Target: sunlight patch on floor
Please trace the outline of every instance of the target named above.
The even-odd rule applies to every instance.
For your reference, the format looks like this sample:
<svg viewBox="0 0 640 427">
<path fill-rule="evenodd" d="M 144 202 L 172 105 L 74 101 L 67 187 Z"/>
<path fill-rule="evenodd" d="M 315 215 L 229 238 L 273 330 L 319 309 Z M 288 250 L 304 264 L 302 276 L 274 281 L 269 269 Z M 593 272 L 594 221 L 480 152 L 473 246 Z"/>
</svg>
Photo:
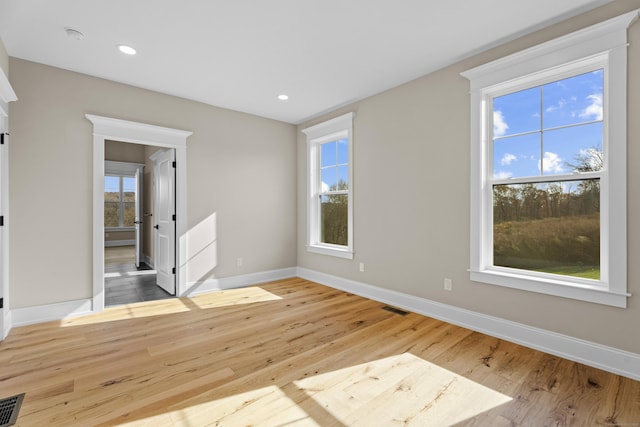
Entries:
<svg viewBox="0 0 640 427">
<path fill-rule="evenodd" d="M 156 270 L 140 270 L 136 271 L 132 271 L 124 273 L 127 276 L 139 276 L 154 275 L 156 274 Z"/>
<path fill-rule="evenodd" d="M 297 427 L 308 426 L 317 427 L 322 426 L 311 418 L 303 409 L 298 406 L 280 389 L 276 386 L 268 386 L 209 402 L 170 412 L 120 425 L 125 426 L 156 426 L 160 425 L 179 426 L 198 426 L 211 425 L 230 426 Z"/>
<path fill-rule="evenodd" d="M 65 327 L 77 326 L 111 322 L 133 319 L 174 314 L 178 313 L 187 312 L 191 310 L 180 298 L 172 298 L 162 300 L 147 302 L 140 302 L 110 307 L 106 308 L 103 312 L 89 315 L 67 318 L 60 321 L 60 326 Z"/>
<path fill-rule="evenodd" d="M 140 271 L 118 272 L 108 272 L 104 274 L 105 279 L 106 278 L 114 278 L 126 276 L 139 276 L 154 275 L 157 273 L 156 270 L 138 270 Z"/>
<path fill-rule="evenodd" d="M 279 300 L 283 298 L 256 286 L 255 286 L 245 288 L 233 289 L 202 294 L 193 297 L 173 298 L 155 301 L 134 303 L 106 308 L 103 312 L 64 319 L 60 321 L 60 326 L 65 327 L 94 324 L 139 318 L 168 315 L 194 310 L 202 310 Z"/>
<path fill-rule="evenodd" d="M 299 380 L 295 384 L 340 422 L 348 426 L 396 425 L 409 426 L 447 426 L 456 424 L 511 401 L 511 397 L 502 394 L 408 353 L 399 355 Z"/>
<path fill-rule="evenodd" d="M 281 300 L 282 298 L 258 286 L 225 290 L 196 295 L 190 299 L 198 308 L 203 309 L 248 304 L 271 301 Z"/>
</svg>

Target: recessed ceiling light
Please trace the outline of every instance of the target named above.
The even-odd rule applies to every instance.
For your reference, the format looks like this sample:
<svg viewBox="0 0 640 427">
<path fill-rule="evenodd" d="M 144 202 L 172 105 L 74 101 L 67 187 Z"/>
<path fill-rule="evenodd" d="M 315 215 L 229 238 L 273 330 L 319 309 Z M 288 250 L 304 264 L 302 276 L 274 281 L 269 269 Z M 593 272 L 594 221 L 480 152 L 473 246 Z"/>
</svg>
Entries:
<svg viewBox="0 0 640 427">
<path fill-rule="evenodd" d="M 282 101 L 285 101 L 289 99 L 289 96 L 285 94 L 279 94 L 277 98 Z"/>
<path fill-rule="evenodd" d="M 128 55 L 134 55 L 136 54 L 136 50 L 133 47 L 126 45 L 121 44 L 117 46 L 120 52 L 121 52 Z"/>
<path fill-rule="evenodd" d="M 84 36 L 81 32 L 73 28 L 67 27 L 66 26 L 65 31 L 66 33 L 69 38 L 72 38 L 76 40 L 82 40 Z"/>
</svg>

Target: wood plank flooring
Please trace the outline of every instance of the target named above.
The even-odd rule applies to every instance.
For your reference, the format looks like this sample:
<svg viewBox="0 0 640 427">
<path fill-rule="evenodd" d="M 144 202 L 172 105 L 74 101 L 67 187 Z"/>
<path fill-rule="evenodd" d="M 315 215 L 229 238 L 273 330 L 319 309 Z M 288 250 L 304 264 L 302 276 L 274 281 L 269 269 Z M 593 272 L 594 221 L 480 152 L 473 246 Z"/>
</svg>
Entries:
<svg viewBox="0 0 640 427">
<path fill-rule="evenodd" d="M 403 316 L 382 309 L 383 304 L 297 278 L 262 285 L 197 296 L 111 307 L 100 314 L 16 328 L 0 346 L 0 398 L 26 392 L 17 425 L 28 426 L 334 426 L 640 426 L 640 383 L 413 313 Z"/>
</svg>

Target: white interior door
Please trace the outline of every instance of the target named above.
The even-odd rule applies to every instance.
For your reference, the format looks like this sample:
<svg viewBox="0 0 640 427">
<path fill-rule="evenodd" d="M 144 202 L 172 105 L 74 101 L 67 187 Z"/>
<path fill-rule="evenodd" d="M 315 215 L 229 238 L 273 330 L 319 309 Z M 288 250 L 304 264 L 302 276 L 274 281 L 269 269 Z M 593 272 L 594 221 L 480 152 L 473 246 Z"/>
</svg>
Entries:
<svg viewBox="0 0 640 427">
<path fill-rule="evenodd" d="M 176 238 L 175 215 L 176 211 L 175 196 L 175 149 L 169 149 L 153 157 L 154 163 L 154 204 L 155 208 L 153 213 L 155 240 L 154 261 L 157 274 L 157 284 L 170 294 L 175 295 L 176 291 L 176 275 L 175 242 Z"/>
<path fill-rule="evenodd" d="M 136 169 L 135 176 L 135 218 L 134 222 L 135 226 L 135 264 L 136 268 L 140 268 L 143 256 L 142 254 L 143 232 L 143 201 L 142 197 L 143 181 L 142 183 L 143 175 L 143 166 L 141 166 Z"/>
</svg>

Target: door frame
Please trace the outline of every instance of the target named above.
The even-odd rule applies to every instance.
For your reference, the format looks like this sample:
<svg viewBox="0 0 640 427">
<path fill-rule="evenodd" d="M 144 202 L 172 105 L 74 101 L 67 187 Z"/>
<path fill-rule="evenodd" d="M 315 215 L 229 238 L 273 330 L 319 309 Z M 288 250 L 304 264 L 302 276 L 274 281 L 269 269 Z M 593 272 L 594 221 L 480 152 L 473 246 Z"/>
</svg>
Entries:
<svg viewBox="0 0 640 427">
<path fill-rule="evenodd" d="M 104 273 L 104 158 L 105 141 L 110 140 L 175 149 L 177 166 L 176 171 L 176 257 L 177 261 L 176 282 L 176 295 L 181 297 L 187 290 L 187 187 L 186 183 L 187 173 L 187 167 L 186 140 L 193 132 L 87 114 L 85 116 L 93 125 L 93 281 L 92 312 L 98 312 L 103 311 L 105 306 Z"/>
<path fill-rule="evenodd" d="M 0 296 L 3 300 L 3 308 L 0 308 L 0 341 L 4 340 L 12 327 L 11 306 L 9 292 L 9 230 L 10 226 L 9 203 L 9 139 L 8 135 L 9 129 L 9 103 L 17 100 L 17 97 L 3 69 L 0 66 L 0 133 L 4 134 L 4 144 L 0 145 L 0 213 L 4 218 L 4 224 L 0 233 Z"/>
</svg>

